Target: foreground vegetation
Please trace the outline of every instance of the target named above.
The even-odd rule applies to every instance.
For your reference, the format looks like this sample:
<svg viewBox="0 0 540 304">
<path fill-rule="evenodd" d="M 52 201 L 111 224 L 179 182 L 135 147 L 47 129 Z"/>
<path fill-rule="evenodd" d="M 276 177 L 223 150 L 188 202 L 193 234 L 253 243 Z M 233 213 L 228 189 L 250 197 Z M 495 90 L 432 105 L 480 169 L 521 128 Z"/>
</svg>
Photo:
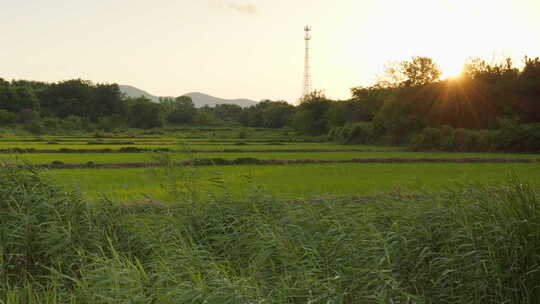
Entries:
<svg viewBox="0 0 540 304">
<path fill-rule="evenodd" d="M 137 204 L 120 205 L 105 201 L 96 204 L 82 200 L 80 194 L 47 183 L 34 168 L 25 170 L 2 166 L 0 170 L 0 223 L 0 303 L 322 303 L 535 303 L 540 296 L 540 240 L 537 233 L 540 227 L 540 194 L 530 186 L 514 177 L 496 188 L 472 185 L 451 189 L 435 194 L 400 195 L 394 194 L 345 198 L 281 201 L 255 187 L 246 190 L 241 197 L 208 195 L 196 200 L 182 192 L 177 193 L 175 202 L 167 204 L 149 201 Z"/>
</svg>

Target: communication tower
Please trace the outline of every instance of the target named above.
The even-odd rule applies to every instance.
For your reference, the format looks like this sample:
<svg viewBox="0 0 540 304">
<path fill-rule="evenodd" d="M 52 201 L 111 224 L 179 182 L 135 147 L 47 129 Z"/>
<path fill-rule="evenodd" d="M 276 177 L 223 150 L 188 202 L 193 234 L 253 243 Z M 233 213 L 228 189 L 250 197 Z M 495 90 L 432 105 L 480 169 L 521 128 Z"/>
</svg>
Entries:
<svg viewBox="0 0 540 304">
<path fill-rule="evenodd" d="M 311 78 L 310 55 L 310 48 L 309 43 L 311 39 L 311 28 L 308 24 L 304 28 L 305 34 L 304 38 L 305 42 L 305 51 L 304 72 L 303 95 L 303 97 L 308 95 L 312 92 L 311 83 Z"/>
</svg>

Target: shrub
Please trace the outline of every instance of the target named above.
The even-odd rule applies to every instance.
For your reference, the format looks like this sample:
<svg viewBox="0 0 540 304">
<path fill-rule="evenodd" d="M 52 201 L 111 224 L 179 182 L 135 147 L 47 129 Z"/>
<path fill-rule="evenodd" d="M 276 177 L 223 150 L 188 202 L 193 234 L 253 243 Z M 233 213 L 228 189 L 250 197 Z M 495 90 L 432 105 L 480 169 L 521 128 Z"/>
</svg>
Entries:
<svg viewBox="0 0 540 304">
<path fill-rule="evenodd" d="M 70 115 L 65 118 L 61 121 L 62 129 L 71 131 L 72 130 L 79 130 L 83 129 L 84 121 L 83 117 L 72 115 Z"/>
<path fill-rule="evenodd" d="M 441 131 L 436 128 L 426 127 L 421 133 L 416 135 L 412 137 L 410 144 L 414 151 L 429 150 L 439 150 L 441 146 Z"/>
<path fill-rule="evenodd" d="M 496 147 L 500 150 L 511 152 L 540 152 L 540 123 L 528 124 L 523 124 L 519 125 L 514 122 L 506 120 L 501 120 L 501 127 L 498 133 L 495 137 L 496 143 Z"/>
<path fill-rule="evenodd" d="M 43 124 L 40 120 L 36 119 L 33 120 L 27 124 L 25 126 L 26 129 L 33 134 L 41 134 L 44 132 L 44 128 Z"/>
<path fill-rule="evenodd" d="M 446 125 L 445 125 L 440 128 L 440 144 L 439 146 L 440 150 L 445 151 L 453 151 L 455 150 L 454 145 L 455 147 L 454 129 L 453 127 Z"/>
<path fill-rule="evenodd" d="M 17 120 L 17 114 L 14 113 L 3 109 L 0 109 L 0 125 L 9 125 L 15 123 Z"/>
<path fill-rule="evenodd" d="M 62 122 L 59 118 L 51 116 L 49 116 L 43 118 L 43 126 L 49 130 L 56 130 L 61 126 Z"/>
<path fill-rule="evenodd" d="M 373 143 L 377 142 L 377 137 L 378 133 L 374 124 L 364 122 L 362 123 L 348 124 L 342 127 L 333 128 L 328 135 L 329 139 L 336 141 L 343 144 L 366 144 Z"/>
</svg>

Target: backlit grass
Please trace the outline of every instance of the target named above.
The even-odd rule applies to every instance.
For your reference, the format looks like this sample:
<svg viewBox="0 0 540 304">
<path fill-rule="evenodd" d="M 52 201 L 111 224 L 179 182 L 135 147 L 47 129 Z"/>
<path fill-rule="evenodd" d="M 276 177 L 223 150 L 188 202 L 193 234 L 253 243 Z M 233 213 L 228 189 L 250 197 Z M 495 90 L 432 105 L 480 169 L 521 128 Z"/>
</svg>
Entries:
<svg viewBox="0 0 540 304">
<path fill-rule="evenodd" d="M 540 224 L 540 194 L 522 179 L 516 177 L 508 178 L 497 187 L 474 184 L 454 186 L 436 193 L 421 192 L 410 196 L 387 194 L 368 197 L 326 197 L 310 200 L 283 201 L 253 187 L 245 187 L 240 196 L 215 195 L 198 200 L 180 195 L 174 203 L 141 202 L 136 204 L 120 205 L 105 201 L 90 203 L 81 200 L 78 194 L 43 181 L 35 170 L 24 171 L 14 167 L 0 167 L 0 290 L 0 303 L 18 304 L 57 303 L 89 304 L 134 303 L 362 303 L 372 304 L 383 303 L 537 303 L 540 296 L 540 240 L 537 235 Z M 514 168 L 522 174 L 528 173 L 522 168 Z"/>
</svg>

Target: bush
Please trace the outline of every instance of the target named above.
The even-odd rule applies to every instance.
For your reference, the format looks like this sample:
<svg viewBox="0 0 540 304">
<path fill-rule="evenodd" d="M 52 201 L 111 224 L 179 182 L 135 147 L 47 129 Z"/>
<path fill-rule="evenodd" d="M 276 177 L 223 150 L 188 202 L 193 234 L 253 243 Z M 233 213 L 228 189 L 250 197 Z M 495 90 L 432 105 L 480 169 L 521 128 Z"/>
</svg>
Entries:
<svg viewBox="0 0 540 304">
<path fill-rule="evenodd" d="M 0 125 L 9 125 L 15 123 L 17 120 L 17 114 L 10 112 L 6 110 L 0 109 Z"/>
<path fill-rule="evenodd" d="M 413 136 L 409 144 L 410 148 L 415 151 L 431 151 L 435 150 L 463 152 L 488 152 L 496 150 L 496 132 L 492 130 L 484 130 L 454 129 L 449 126 L 444 126 L 440 129 L 429 127 L 425 128 L 420 134 Z"/>
<path fill-rule="evenodd" d="M 501 127 L 498 133 L 495 137 L 496 145 L 497 149 L 510 152 L 531 152 L 535 153 L 540 152 L 540 123 L 528 124 L 517 124 L 516 122 L 508 120 L 501 120 Z"/>
<path fill-rule="evenodd" d="M 416 151 L 435 150 L 440 150 L 442 145 L 442 140 L 441 131 L 436 128 L 426 127 L 421 133 L 416 135 L 412 137 L 410 144 L 411 148 Z"/>
<path fill-rule="evenodd" d="M 117 124 L 112 117 L 108 116 L 110 117 L 100 117 L 98 120 L 96 127 L 106 132 L 111 132 L 117 125 Z"/>
<path fill-rule="evenodd" d="M 68 131 L 76 130 L 80 130 L 83 129 L 83 118 L 79 116 L 71 115 L 64 118 L 61 122 L 61 128 Z"/>
<path fill-rule="evenodd" d="M 365 123 L 361 123 L 349 124 L 342 127 L 333 128 L 329 133 L 328 137 L 332 140 L 336 141 L 343 144 L 368 144 L 377 142 L 377 133 L 376 128 L 373 123 Z"/>
<path fill-rule="evenodd" d="M 446 125 L 445 125 L 440 128 L 440 140 L 439 149 L 443 151 L 454 151 L 455 140 L 454 137 L 454 128 L 450 126 Z"/>
<path fill-rule="evenodd" d="M 43 124 L 40 120 L 34 119 L 29 123 L 25 125 L 25 128 L 30 132 L 33 134 L 38 135 L 36 134 L 41 134 L 43 133 L 45 128 L 44 128 Z"/>
<path fill-rule="evenodd" d="M 214 116 L 208 113 L 198 110 L 195 115 L 193 120 L 195 124 L 202 125 L 208 124 L 215 121 L 216 119 Z"/>
<path fill-rule="evenodd" d="M 43 118 L 43 124 L 46 129 L 51 130 L 55 130 L 59 129 L 62 123 L 62 122 L 59 118 L 55 117 L 48 116 L 48 117 Z"/>
</svg>

